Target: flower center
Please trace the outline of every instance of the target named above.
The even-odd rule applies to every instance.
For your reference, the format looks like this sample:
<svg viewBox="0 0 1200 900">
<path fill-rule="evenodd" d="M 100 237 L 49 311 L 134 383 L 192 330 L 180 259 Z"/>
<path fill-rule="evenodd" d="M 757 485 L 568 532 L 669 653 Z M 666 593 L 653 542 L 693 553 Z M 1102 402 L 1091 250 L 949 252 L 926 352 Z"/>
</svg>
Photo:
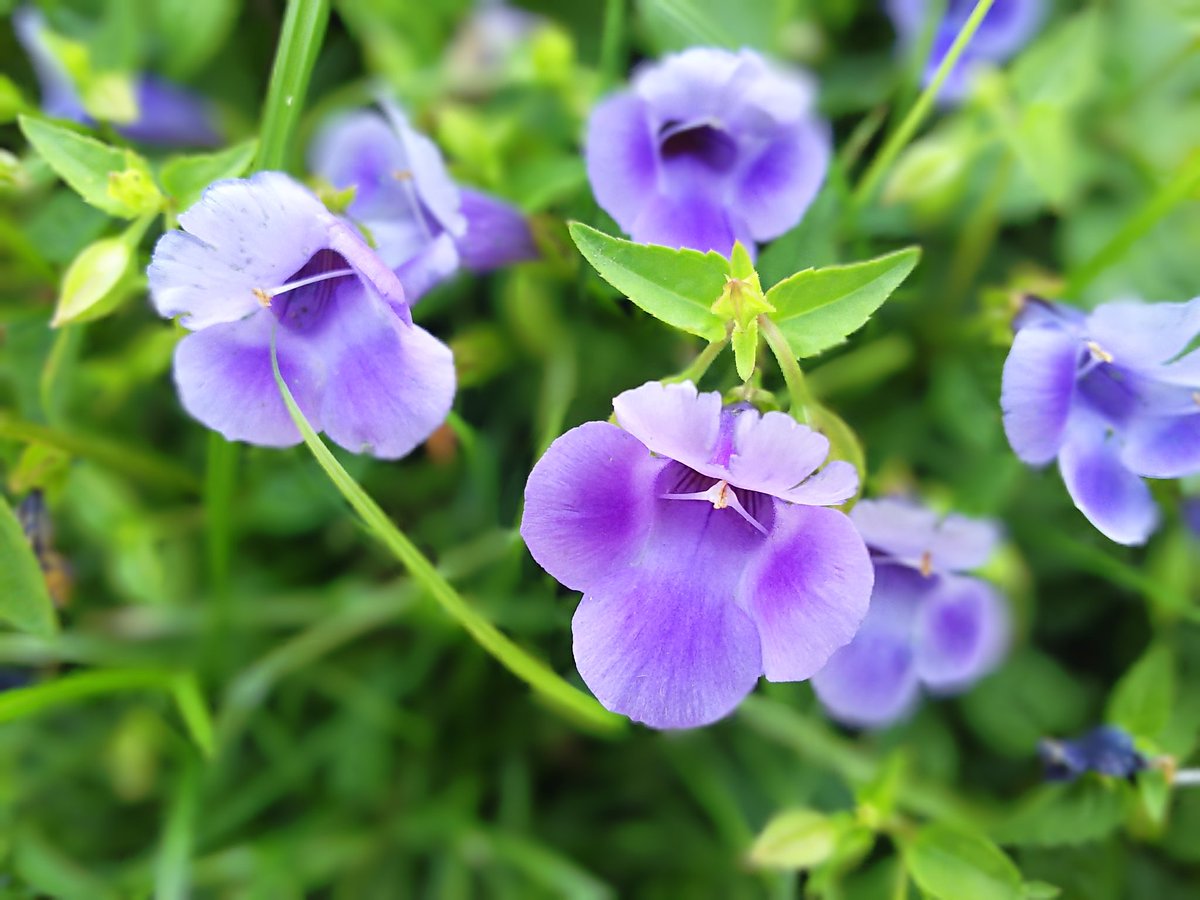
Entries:
<svg viewBox="0 0 1200 900">
<path fill-rule="evenodd" d="M 734 488 L 724 480 L 715 480 L 688 469 L 676 485 L 674 491 L 660 494 L 658 498 L 669 500 L 697 500 L 711 503 L 714 509 L 719 510 L 728 508 L 733 510 L 760 533 L 766 535 L 768 530 L 740 500 Z M 747 499 L 752 507 L 756 507 L 762 495 L 752 492 L 747 492 Z M 713 482 L 697 490 L 682 490 L 689 487 L 699 487 L 704 482 Z"/>
<path fill-rule="evenodd" d="M 350 267 L 342 254 L 324 248 L 319 251 L 303 266 L 289 277 L 284 284 L 269 289 L 255 288 L 253 292 L 261 305 L 270 309 L 282 325 L 297 330 L 308 330 L 316 325 L 339 287 L 349 279 L 357 277 L 354 269 Z"/>
<path fill-rule="evenodd" d="M 717 124 L 709 123 L 684 126 L 674 122 L 668 122 L 659 131 L 660 151 L 664 161 L 685 159 L 694 161 L 716 172 L 725 172 L 732 168 L 737 158 L 737 145 L 735 140 Z"/>
</svg>

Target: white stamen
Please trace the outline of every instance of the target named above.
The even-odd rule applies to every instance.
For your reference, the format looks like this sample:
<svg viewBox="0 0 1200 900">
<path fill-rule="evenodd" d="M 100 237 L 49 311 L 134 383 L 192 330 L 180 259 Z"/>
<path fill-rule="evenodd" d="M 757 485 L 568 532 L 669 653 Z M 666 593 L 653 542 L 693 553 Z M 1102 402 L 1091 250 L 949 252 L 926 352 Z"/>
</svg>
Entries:
<svg viewBox="0 0 1200 900">
<path fill-rule="evenodd" d="M 715 509 L 731 508 L 763 535 L 767 534 L 766 528 L 753 518 L 743 506 L 736 494 L 726 481 L 722 480 L 717 482 L 705 491 L 689 493 L 673 493 L 660 495 L 660 499 L 683 500 L 700 500 L 712 503 Z"/>
<path fill-rule="evenodd" d="M 321 273 L 285 284 L 269 290 L 258 288 L 252 290 L 262 305 L 269 306 L 272 298 L 286 292 L 315 283 L 334 278 L 354 274 L 354 269 L 346 268 Z"/>
</svg>

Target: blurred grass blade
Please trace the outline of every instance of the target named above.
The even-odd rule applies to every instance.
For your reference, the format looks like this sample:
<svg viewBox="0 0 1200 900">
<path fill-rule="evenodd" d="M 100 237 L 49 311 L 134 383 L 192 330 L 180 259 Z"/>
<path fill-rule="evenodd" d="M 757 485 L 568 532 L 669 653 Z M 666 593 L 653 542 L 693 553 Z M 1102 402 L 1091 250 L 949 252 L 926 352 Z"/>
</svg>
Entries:
<svg viewBox="0 0 1200 900">
<path fill-rule="evenodd" d="M 289 0 L 280 35 L 263 115 L 256 169 L 286 169 L 289 145 L 302 112 L 304 96 L 319 52 L 330 14 L 330 0 Z"/>
<path fill-rule="evenodd" d="M 5 500 L 0 496 L 0 618 L 22 631 L 45 637 L 52 635 L 58 630 L 57 618 L 39 562 L 16 516 Z"/>
<path fill-rule="evenodd" d="M 198 681 L 193 671 L 177 675 L 171 689 L 173 697 L 186 727 L 196 745 L 206 757 L 211 757 L 214 751 L 215 743 L 213 722 Z"/>
<path fill-rule="evenodd" d="M 199 767 L 192 761 L 185 765 L 176 788 L 166 819 L 164 830 L 155 865 L 155 900 L 186 900 L 190 895 L 191 860 L 200 787 Z"/>
<path fill-rule="evenodd" d="M 530 655 L 469 606 L 453 587 L 421 552 L 389 519 L 376 503 L 345 470 L 313 430 L 296 403 L 280 372 L 275 348 L 272 342 L 272 364 L 276 382 L 286 405 L 307 446 L 330 479 L 373 534 L 406 568 L 417 583 L 424 587 L 449 615 L 462 625 L 477 642 L 511 672 L 539 692 L 554 708 L 599 731 L 613 732 L 624 728 L 624 720 L 603 709 L 597 701 L 567 683 L 543 662 Z"/>
</svg>

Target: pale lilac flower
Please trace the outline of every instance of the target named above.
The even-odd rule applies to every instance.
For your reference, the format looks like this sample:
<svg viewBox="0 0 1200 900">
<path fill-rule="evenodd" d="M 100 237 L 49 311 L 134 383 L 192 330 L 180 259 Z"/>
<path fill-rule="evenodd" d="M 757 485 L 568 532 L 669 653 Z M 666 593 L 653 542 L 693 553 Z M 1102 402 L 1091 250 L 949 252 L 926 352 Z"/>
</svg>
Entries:
<svg viewBox="0 0 1200 900">
<path fill-rule="evenodd" d="M 814 114 L 815 86 L 805 74 L 772 66 L 754 51 L 693 48 L 638 70 L 629 89 L 604 99 L 591 114 L 586 141 L 587 170 L 597 201 L 635 241 L 730 254 L 736 239 L 753 251 L 758 243 L 775 238 L 798 223 L 823 183 L 830 162 L 831 140 L 829 125 Z"/>
<path fill-rule="evenodd" d="M 1030 299 L 1016 323 L 1018 330 L 1004 368 L 1001 400 L 1007 437 L 1017 456 L 1031 465 L 1044 465 L 1057 457 L 1061 475 L 1075 505 L 1108 538 L 1122 544 L 1143 544 L 1159 522 L 1159 511 L 1143 478 L 1174 478 L 1200 473 L 1200 352 L 1192 343 L 1200 331 L 1200 300 L 1172 304 L 1108 303 L 1088 314 L 1063 306 Z"/>
<path fill-rule="evenodd" d="M 174 369 L 181 402 L 192 416 L 229 439 L 269 446 L 288 446 L 301 440 L 273 377 L 269 347 L 274 336 L 281 374 L 310 423 L 344 448 L 385 458 L 402 457 L 424 440 L 447 416 L 454 393 L 454 368 L 449 348 L 413 323 L 400 281 L 348 223 L 331 214 L 312 193 L 284 174 L 266 171 L 250 178 L 216 182 L 178 219 L 183 230 L 169 231 L 158 241 L 148 272 L 152 300 L 161 315 L 175 317 L 192 332 L 177 345 Z"/>
<path fill-rule="evenodd" d="M 1002 63 L 1021 50 L 1038 29 L 1044 17 L 1046 0 L 995 0 L 942 86 L 938 99 L 945 104 L 960 101 L 967 93 L 974 77 L 982 66 Z M 926 22 L 937 7 L 931 0 L 885 0 L 885 7 L 899 36 L 901 47 L 907 49 L 920 42 L 927 26 L 933 25 L 931 52 L 924 73 L 924 83 L 928 84 L 975 7 L 975 0 L 948 0 L 942 19 L 937 24 Z"/>
<path fill-rule="evenodd" d="M 832 717 L 850 726 L 881 727 L 901 719 L 915 707 L 922 686 L 936 694 L 952 694 L 964 690 L 997 665 L 1008 643 L 1007 608 L 990 585 L 980 579 L 957 574 L 984 564 L 1000 536 L 992 523 L 951 515 L 943 518 L 922 507 L 897 499 L 859 502 L 850 515 L 871 552 L 875 568 L 875 580 L 868 613 L 857 635 L 811 679 L 820 703 Z"/>
<path fill-rule="evenodd" d="M 118 133 L 131 140 L 149 144 L 207 147 L 219 144 L 221 140 L 208 105 L 202 98 L 165 80 L 149 74 L 140 74 L 134 84 L 138 115 L 135 121 L 114 126 Z M 48 30 L 41 12 L 33 7 L 23 7 L 13 12 L 12 19 L 15 34 L 28 55 L 41 90 L 41 107 L 48 116 L 66 119 L 90 126 L 96 123 L 85 110 L 75 84 L 68 71 L 50 49 L 47 38 Z"/>
<path fill-rule="evenodd" d="M 514 206 L 481 192 L 459 187 L 450 177 L 439 149 L 429 138 L 413 129 L 401 110 L 385 102 L 382 114 L 365 109 L 337 115 L 320 130 L 309 153 L 312 170 L 338 189 L 355 188 L 355 196 L 346 213 L 363 226 L 383 260 L 399 274 L 411 303 L 461 267 L 480 272 L 538 257 L 526 218 Z"/>
<path fill-rule="evenodd" d="M 827 507 L 847 501 L 856 491 L 857 473 L 847 462 L 825 462 L 830 446 L 825 437 L 779 412 L 761 414 L 746 405 L 723 407 L 719 392 L 699 394 L 693 384 L 647 384 L 619 395 L 613 403 L 617 425 L 590 421 L 557 439 L 536 465 L 527 483 L 521 532 L 535 560 L 564 585 L 585 594 L 573 618 L 575 661 L 585 682 L 605 707 L 657 728 L 688 728 L 710 723 L 733 711 L 762 675 L 775 682 L 809 679 L 836 649 L 851 639 L 866 612 L 873 574 L 865 546 L 846 515 Z"/>
</svg>

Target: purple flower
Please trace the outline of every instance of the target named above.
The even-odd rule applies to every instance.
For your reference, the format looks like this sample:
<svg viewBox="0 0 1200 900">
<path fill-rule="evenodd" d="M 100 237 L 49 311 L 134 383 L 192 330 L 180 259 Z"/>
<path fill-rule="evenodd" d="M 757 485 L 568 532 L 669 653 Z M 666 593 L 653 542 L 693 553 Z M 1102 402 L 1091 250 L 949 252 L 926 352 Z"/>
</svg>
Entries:
<svg viewBox="0 0 1200 900">
<path fill-rule="evenodd" d="M 449 348 L 413 324 L 399 279 L 348 223 L 334 216 L 309 191 L 282 173 L 264 172 L 251 178 L 216 182 L 178 219 L 183 230 L 167 232 L 158 242 L 148 271 L 152 299 L 161 316 L 177 316 L 190 333 L 177 345 L 174 375 L 183 406 L 192 416 L 229 439 L 269 446 L 288 446 L 301 440 L 281 398 L 272 373 L 270 345 L 274 335 L 281 373 L 309 422 L 346 449 L 386 458 L 402 457 L 424 440 L 447 416 L 454 393 L 454 368 Z"/>
<path fill-rule="evenodd" d="M 1109 303 L 1089 314 L 1043 301 L 1031 300 L 1016 321 L 1018 330 L 1004 368 L 1001 400 L 1007 437 L 1017 456 L 1031 465 L 1044 465 L 1057 457 L 1062 478 L 1075 505 L 1108 538 L 1122 544 L 1142 544 L 1158 525 L 1158 510 L 1142 478 L 1174 478 L 1200 472 L 1200 351 L 1189 347 L 1200 330 L 1200 300 L 1171 304 Z"/>
<path fill-rule="evenodd" d="M 943 83 L 938 99 L 945 104 L 960 101 L 966 94 L 976 73 L 985 65 L 1002 63 L 1019 51 L 1040 26 L 1045 10 L 1045 0 L 996 0 Z M 976 5 L 975 0 L 949 0 L 943 17 L 934 30 L 930 56 L 924 74 L 924 84 L 929 83 Z M 920 42 L 935 5 L 928 0 L 885 0 L 885 6 L 899 37 L 901 46 L 907 49 Z"/>
<path fill-rule="evenodd" d="M 1047 781 L 1073 781 L 1085 773 L 1092 772 L 1112 777 L 1131 778 L 1147 767 L 1148 760 L 1136 750 L 1132 736 L 1116 726 L 1100 726 L 1074 739 L 1044 739 L 1039 743 L 1038 752 L 1044 766 Z"/>
<path fill-rule="evenodd" d="M 856 491 L 857 474 L 850 464 L 835 460 L 816 472 L 830 450 L 826 438 L 779 412 L 760 414 L 745 404 L 723 408 L 718 392 L 698 394 L 694 385 L 648 383 L 613 400 L 617 425 L 590 421 L 556 439 L 532 471 L 526 488 L 522 535 L 537 562 L 564 585 L 585 594 L 573 617 L 574 657 L 585 682 L 605 707 L 657 728 L 689 728 L 713 722 L 732 711 L 763 675 L 776 682 L 810 678 L 836 649 L 851 639 L 865 614 L 872 581 L 871 565 L 861 538 L 843 513 L 826 507 L 847 501 Z"/>
<path fill-rule="evenodd" d="M 366 110 L 344 113 L 328 122 L 318 134 L 310 151 L 310 163 L 314 171 L 338 189 L 355 188 L 354 199 L 346 212 L 366 230 L 382 259 L 399 274 L 411 303 L 461 267 L 479 272 L 538 257 L 526 219 L 517 208 L 483 193 L 455 185 L 434 142 L 411 127 L 403 113 L 392 104 L 383 104 L 384 115 Z"/>
<path fill-rule="evenodd" d="M 1200 496 L 1186 498 L 1183 502 L 1182 507 L 1182 515 L 1185 525 L 1190 529 L 1194 536 L 1200 537 Z"/>
<path fill-rule="evenodd" d="M 204 147 L 219 145 L 221 138 L 214 125 L 210 109 L 201 98 L 167 81 L 148 74 L 140 74 L 134 85 L 138 117 L 133 121 L 116 126 L 116 131 L 128 139 L 149 144 Z M 16 36 L 28 55 L 41 89 L 43 110 L 48 116 L 66 119 L 90 126 L 96 123 L 85 110 L 74 81 L 65 67 L 49 46 L 47 26 L 40 11 L 32 7 L 24 7 L 13 12 L 12 19 Z"/>
<path fill-rule="evenodd" d="M 736 239 L 753 251 L 757 243 L 772 239 L 797 224 L 821 187 L 830 161 L 831 139 L 828 124 L 814 115 L 815 88 L 805 74 L 774 68 L 750 49 L 737 52 L 711 48 L 693 48 L 639 70 L 630 89 L 606 98 L 591 113 L 586 142 L 587 170 L 597 201 L 635 241 L 730 253 Z"/>
<path fill-rule="evenodd" d="M 859 502 L 850 516 L 870 549 L 875 568 L 875 580 L 868 613 L 857 636 L 811 679 L 820 702 L 832 717 L 851 726 L 882 727 L 902 718 L 916 703 L 922 685 L 936 694 L 961 692 L 996 665 L 1008 644 L 1007 610 L 993 589 L 980 579 L 957 574 L 985 563 L 999 537 L 992 523 L 952 515 L 942 518 L 928 510 L 897 499 Z"/>
</svg>

